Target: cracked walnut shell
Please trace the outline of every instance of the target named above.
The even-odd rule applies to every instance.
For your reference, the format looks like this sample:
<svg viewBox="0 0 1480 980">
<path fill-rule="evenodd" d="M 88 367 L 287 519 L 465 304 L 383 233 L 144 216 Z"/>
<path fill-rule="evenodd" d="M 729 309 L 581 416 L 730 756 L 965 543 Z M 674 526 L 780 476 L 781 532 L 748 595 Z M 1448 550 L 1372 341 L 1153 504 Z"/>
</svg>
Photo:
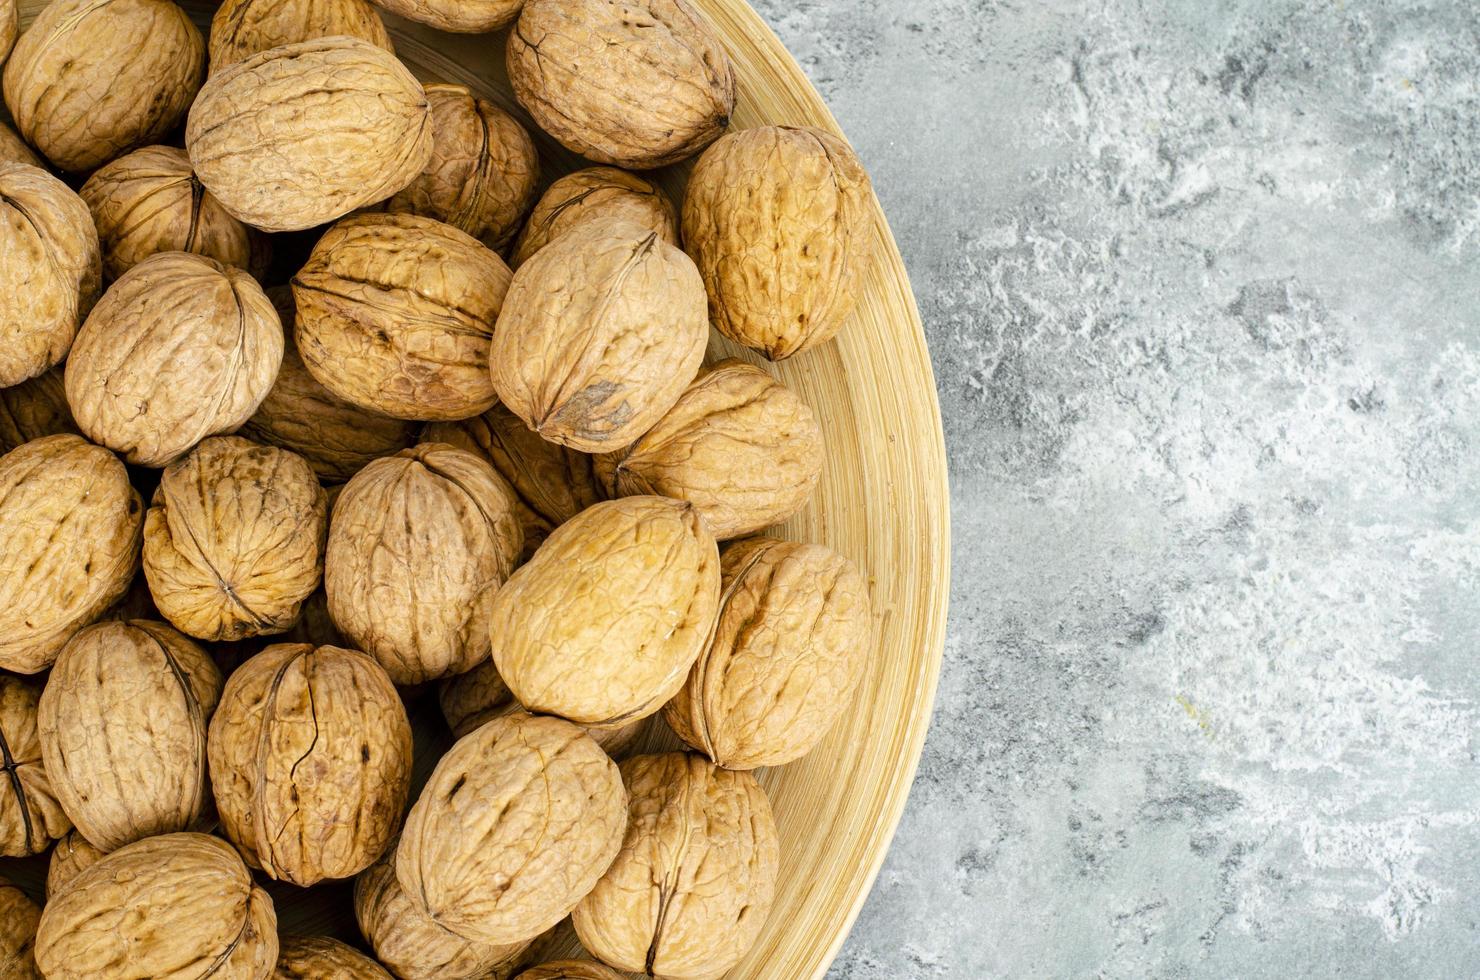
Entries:
<svg viewBox="0 0 1480 980">
<path fill-rule="evenodd" d="M 629 822 L 618 858 L 573 914 L 573 924 L 582 944 L 602 961 L 621 969 L 670 980 L 716 977 L 735 965 L 754 944 L 773 902 L 779 859 L 779 841 L 768 798 L 751 774 L 721 770 L 695 754 L 671 753 L 633 757 L 622 764 L 621 772 L 629 794 Z"/>
<path fill-rule="evenodd" d="M 66 399 L 61 368 L 56 368 L 15 386 L 0 388 L 0 455 L 29 441 L 51 435 L 78 432 Z"/>
<path fill-rule="evenodd" d="M 83 871 L 44 907 L 37 935 L 35 960 L 48 980 L 96 980 L 101 977 L 208 978 L 212 980 L 267 980 L 277 957 L 276 917 L 270 897 L 254 883 L 239 855 L 224 841 L 198 833 L 179 833 L 147 838 L 118 849 Z"/>
<path fill-rule="evenodd" d="M 390 52 L 395 52 L 390 37 L 376 9 L 364 0 L 225 0 L 213 15 L 208 38 L 209 68 L 211 75 L 263 51 L 284 45 L 334 36 L 346 36 L 357 38 Z"/>
<path fill-rule="evenodd" d="M 647 228 L 668 244 L 677 246 L 679 242 L 676 211 L 671 201 L 655 184 L 640 176 L 614 167 L 591 167 L 564 176 L 552 183 L 535 205 L 514 246 L 511 264 L 516 268 L 551 241 L 591 220 L 604 217 L 626 219 Z"/>
<path fill-rule="evenodd" d="M 406 711 L 388 675 L 370 658 L 357 650 L 306 644 L 277 644 L 249 659 L 230 676 L 208 734 L 210 773 L 223 830 L 245 857 L 272 877 L 305 887 L 327 878 L 345 878 L 358 873 L 378 858 L 393 838 L 409 791 L 412 743 Z"/>
<path fill-rule="evenodd" d="M 0 674 L 0 753 L 8 779 L 0 792 L 0 857 L 22 857 L 40 853 L 69 831 L 71 824 L 56 797 L 45 764 L 38 734 L 37 716 L 40 691 L 34 686 L 14 676 Z"/>
<path fill-rule="evenodd" d="M 289 937 L 281 940 L 279 957 L 273 977 L 277 980 L 391 980 L 390 974 L 379 964 L 343 943 L 328 937 Z"/>
<path fill-rule="evenodd" d="M 545 962 L 529 968 L 518 975 L 514 980 L 625 980 L 624 976 L 601 964 L 587 960 L 562 960 Z"/>
<path fill-rule="evenodd" d="M 105 856 L 105 852 L 92 845 L 75 828 L 56 842 L 49 859 L 46 887 L 48 901 L 58 896 L 63 888 L 80 873 Z"/>
<path fill-rule="evenodd" d="M 35 935 L 42 910 L 21 889 L 4 878 L 0 878 L 0 976 L 10 980 L 41 980 L 41 975 L 37 970 L 34 958 Z"/>
</svg>

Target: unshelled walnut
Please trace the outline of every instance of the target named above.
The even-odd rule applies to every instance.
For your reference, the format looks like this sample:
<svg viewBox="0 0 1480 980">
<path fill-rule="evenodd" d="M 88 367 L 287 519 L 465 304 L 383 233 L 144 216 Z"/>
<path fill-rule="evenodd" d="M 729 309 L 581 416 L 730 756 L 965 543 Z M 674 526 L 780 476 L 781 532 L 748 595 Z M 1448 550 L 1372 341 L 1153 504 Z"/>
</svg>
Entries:
<svg viewBox="0 0 1480 980">
<path fill-rule="evenodd" d="M 717 34 L 685 0 L 640 0 L 619 4 L 601 0 L 527 0 L 507 43 L 508 72 L 514 93 L 540 127 L 573 151 L 596 162 L 645 170 L 669 164 L 696 153 L 726 130 L 735 104 L 735 81 L 732 65 Z"/>
<path fill-rule="evenodd" d="M 751 774 L 726 771 L 691 753 L 636 756 L 621 765 L 622 775 L 629 794 L 629 822 L 619 857 L 572 914 L 576 932 L 586 949 L 616 968 L 672 980 L 715 977 L 734 966 L 753 945 L 772 905 L 779 865 L 779 842 L 769 800 Z"/>
<path fill-rule="evenodd" d="M 281 940 L 279 957 L 273 977 L 277 980 L 391 980 L 391 976 L 381 965 L 343 943 L 328 937 L 288 937 Z"/>
<path fill-rule="evenodd" d="M 3 72 L 4 99 L 19 132 L 60 170 L 87 172 L 136 147 L 159 142 L 181 121 L 200 87 L 206 58 L 203 38 L 184 11 L 170 0 L 56 0 L 46 5 L 15 46 Z"/>
<path fill-rule="evenodd" d="M 518 700 L 530 710 L 555 714 L 586 725 L 618 727 L 656 712 L 678 690 L 709 637 L 718 607 L 720 580 L 717 548 L 693 505 L 661 497 L 637 496 L 595 505 L 556 529 L 536 554 L 494 595 L 489 614 L 489 637 L 497 670 Z"/>
<path fill-rule="evenodd" d="M 821 545 L 797 543 L 762 537 L 739 541 L 725 548 L 721 556 L 722 587 L 721 608 L 715 632 L 679 694 L 665 707 L 664 718 L 677 735 L 727 769 L 745 769 L 781 765 L 804 755 L 823 737 L 849 705 L 872 652 L 872 625 L 867 584 L 852 562 Z"/>
<path fill-rule="evenodd" d="M 105 275 L 113 280 L 150 255 L 170 251 L 193 252 L 248 271 L 260 278 L 270 254 L 266 238 L 231 215 L 200 185 L 183 150 L 166 146 L 150 146 L 128 153 L 97 170 L 81 188 L 80 194 L 90 210 L 101 240 Z"/>
<path fill-rule="evenodd" d="M 11 386 L 41 374 L 65 358 L 83 320 L 96 301 L 101 287 L 101 260 L 97 233 L 87 207 L 80 197 L 59 180 L 39 168 L 17 163 L 0 163 L 0 324 L 4 325 L 6 340 L 0 347 L 0 388 Z"/>
<path fill-rule="evenodd" d="M 491 354 L 493 386 L 503 403 L 543 438 L 587 452 L 609 451 L 628 444 L 648 429 L 672 406 L 699 368 L 709 335 L 703 286 L 690 259 L 654 233 L 631 222 L 614 218 L 586 223 L 541 249 L 514 274 L 494 335 Z"/>
<path fill-rule="evenodd" d="M 327 496 L 306 460 L 294 453 L 230 435 L 205 439 L 184 458 L 166 467 L 146 518 L 142 566 L 158 609 L 178 629 L 205 640 L 233 640 L 285 632 L 297 621 L 302 604 L 321 582 L 327 522 Z"/>
<path fill-rule="evenodd" d="M 208 734 L 210 771 L 223 830 L 248 860 L 272 877 L 307 887 L 323 879 L 351 877 L 377 859 L 393 838 L 409 790 L 412 742 L 405 709 L 389 677 L 371 658 L 356 650 L 305 644 L 277 644 L 245 662 L 230 676 Z"/>
<path fill-rule="evenodd" d="M 848 143 L 820 129 L 766 126 L 724 136 L 702 155 L 693 170 L 681 211 L 684 247 L 695 260 L 706 284 L 712 324 L 730 340 L 763 351 L 772 361 L 785 358 L 832 339 L 851 312 L 864 275 L 872 261 L 874 248 L 869 177 Z"/>
<path fill-rule="evenodd" d="M 626 980 L 623 975 L 599 963 L 587 960 L 560 960 L 538 964 L 518 974 L 515 980 Z"/>
<path fill-rule="evenodd" d="M 53 668 L 39 702 L 38 727 L 43 757 L 54 793 L 77 830 L 97 848 L 107 853 L 144 837 L 190 829 L 210 806 L 206 753 L 206 728 L 220 696 L 222 677 L 207 652 L 164 623 L 105 621 L 80 631 L 64 647 Z"/>
<path fill-rule="evenodd" d="M 65 643 L 77 630 L 94 621 L 126 592 L 138 566 L 144 509 L 122 463 L 111 453 L 74 435 L 60 434 L 30 441 L 0 458 L 0 668 L 33 674 L 50 666 Z"/>
<path fill-rule="evenodd" d="M 208 42 L 210 74 L 214 74 L 253 55 L 278 46 L 334 36 L 355 37 L 392 53 L 395 49 L 377 10 L 365 0 L 225 0 L 212 17 Z"/>
<path fill-rule="evenodd" d="M 6 122 L 0 122 L 0 163 L 18 163 L 43 168 L 45 164 Z M 0 0 L 1 7 L 8 0 Z"/>
<path fill-rule="evenodd" d="M 231 214 L 264 231 L 301 230 L 331 221 L 359 207 L 384 200 L 414 179 L 426 166 L 433 146 L 429 106 L 421 85 L 392 54 L 362 39 L 339 36 L 298 42 L 259 52 L 212 75 L 190 109 L 185 144 L 197 176 Z"/>
<path fill-rule="evenodd" d="M 97 980 L 101 977 L 208 977 L 212 980 L 266 980 L 277 958 L 276 918 L 270 897 L 254 883 L 239 855 L 223 840 L 197 833 L 178 833 L 146 838 L 113 852 L 86 869 L 45 906 L 36 939 L 36 962 L 48 980 Z"/>
<path fill-rule="evenodd" d="M 425 87 L 432 113 L 433 151 L 425 172 L 387 201 L 386 210 L 422 215 L 443 221 L 497 249 L 513 237 L 534 196 L 539 176 L 539 162 L 534 143 L 522 125 L 507 112 L 487 100 L 475 98 L 467 87 L 455 84 L 432 84 Z"/>
<path fill-rule="evenodd" d="M 549 242 L 591 220 L 602 217 L 626 219 L 646 228 L 670 245 L 678 245 L 677 213 L 671 201 L 655 184 L 640 176 L 614 167 L 592 167 L 569 174 L 553 182 L 535 205 L 514 246 L 511 264 L 516 268 Z"/>
<path fill-rule="evenodd" d="M 46 887 L 48 900 L 53 899 L 80 873 L 105 856 L 104 852 L 87 841 L 77 830 L 73 829 L 56 842 L 49 860 Z"/>
<path fill-rule="evenodd" d="M 438 700 L 444 716 L 455 737 L 461 738 L 495 718 L 508 713 L 523 710 L 501 679 L 491 660 L 485 660 L 472 670 L 443 680 L 438 687 Z M 634 744 L 645 723 L 640 720 L 615 728 L 585 728 L 589 735 L 614 759 L 620 759 Z"/>
<path fill-rule="evenodd" d="M 656 494 L 693 502 L 716 539 L 724 540 L 756 532 L 791 517 L 807 503 L 820 478 L 824 461 L 823 433 L 811 409 L 794 393 L 765 372 L 740 360 L 726 360 L 701 373 L 656 425 L 628 447 L 596 458 L 595 468 L 608 495 Z"/>
<path fill-rule="evenodd" d="M 369 464 L 345 486 L 334 508 L 327 549 L 325 585 L 331 617 L 346 637 L 376 658 L 397 684 L 415 684 L 467 671 L 488 656 L 487 603 L 509 576 L 520 550 L 522 535 L 514 510 L 514 494 L 506 482 L 476 455 L 441 444 L 425 443 Z"/>
<path fill-rule="evenodd" d="M 44 761 L 37 729 L 39 689 L 12 675 L 0 675 L 0 751 L 8 777 L 7 784 L 0 792 L 0 856 L 21 857 L 40 853 L 71 829 L 71 824 L 56 798 Z"/>
<path fill-rule="evenodd" d="M 35 964 L 34 953 L 35 938 L 41 910 L 21 889 L 6 879 L 0 877 L 0 976 L 10 980 L 42 980 Z"/>
<path fill-rule="evenodd" d="M 0 65 L 3 65 L 11 50 L 19 32 L 19 12 L 17 0 L 0 0 Z"/>
<path fill-rule="evenodd" d="M 65 370 L 67 396 L 80 429 L 94 441 L 119 451 L 131 463 L 161 467 L 179 458 L 206 436 L 235 430 L 250 417 L 271 388 L 282 359 L 284 339 L 278 315 L 256 282 L 244 271 L 190 253 L 171 252 L 151 256 L 129 270 L 105 293 L 79 332 Z"/>
<path fill-rule="evenodd" d="M 61 368 L 54 369 L 12 387 L 0 388 L 0 455 L 31 440 L 62 433 L 77 433 L 77 428 L 66 400 Z"/>
<path fill-rule="evenodd" d="M 439 925 L 467 938 L 489 943 L 516 942 L 536 936 L 562 920 L 597 881 L 617 854 L 626 820 L 624 789 L 616 765 L 582 729 L 561 719 L 514 713 L 495 719 L 454 744 L 440 762 L 410 812 L 396 854 L 396 877 L 410 899 Z"/>
<path fill-rule="evenodd" d="M 380 6 L 407 19 L 427 24 L 444 31 L 460 33 L 486 33 L 496 30 L 512 21 L 518 13 L 525 0 L 377 0 Z"/>
</svg>

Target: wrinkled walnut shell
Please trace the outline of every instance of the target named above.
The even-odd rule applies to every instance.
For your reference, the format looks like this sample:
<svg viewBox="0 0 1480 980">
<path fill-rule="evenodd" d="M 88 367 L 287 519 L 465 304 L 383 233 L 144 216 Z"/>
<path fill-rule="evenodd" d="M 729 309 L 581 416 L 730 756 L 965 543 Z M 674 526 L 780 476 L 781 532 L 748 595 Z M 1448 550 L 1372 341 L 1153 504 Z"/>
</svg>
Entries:
<svg viewBox="0 0 1480 980">
<path fill-rule="evenodd" d="M 19 32 L 19 12 L 17 0 L 0 0 L 0 66 L 4 63 L 11 50 Z"/>
<path fill-rule="evenodd" d="M 37 971 L 34 958 L 35 935 L 42 911 L 21 889 L 4 878 L 0 878 L 0 976 L 10 980 L 41 980 L 41 975 Z M 0 49 L 0 58 L 4 50 Z"/>
<path fill-rule="evenodd" d="M 248 859 L 272 877 L 306 887 L 324 879 L 351 877 L 377 859 L 393 838 L 409 791 L 412 741 L 405 709 L 389 677 L 371 658 L 356 650 L 305 644 L 277 644 L 250 659 L 230 676 L 208 735 L 210 770 L 223 831 Z"/>
<path fill-rule="evenodd" d="M 676 209 L 666 195 L 654 184 L 642 177 L 613 167 L 593 167 L 570 173 L 551 184 L 534 207 L 515 244 L 511 265 L 516 268 L 554 239 L 595 218 L 618 218 L 631 221 L 658 235 L 662 241 L 675 246 L 679 244 Z"/>
<path fill-rule="evenodd" d="M 625 976 L 601 964 L 587 960 L 562 960 L 545 962 L 529 968 L 518 975 L 514 980 L 625 980 Z"/>
<path fill-rule="evenodd" d="M 779 841 L 769 801 L 751 774 L 725 771 L 694 754 L 669 753 L 631 758 L 620 767 L 628 790 L 630 820 L 620 853 L 601 880 L 576 908 L 572 920 L 582 944 L 600 959 L 621 969 L 673 980 L 715 977 L 737 964 L 754 943 L 771 907 L 778 873 Z"/>
<path fill-rule="evenodd" d="M 289 937 L 281 940 L 279 957 L 273 977 L 277 980 L 391 980 L 390 974 L 376 962 L 341 942 L 327 937 Z"/>
<path fill-rule="evenodd" d="M 11 127 L 4 122 L 0 122 L 0 163 L 18 163 L 45 169 L 46 165 L 14 131 Z M 13 0 L 0 0 L 0 6 L 7 2 L 13 2 Z"/>
<path fill-rule="evenodd" d="M 360 39 L 392 53 L 395 48 L 376 9 L 364 0 L 225 0 L 213 15 L 208 39 L 209 71 L 212 75 L 255 54 L 283 45 L 335 36 L 347 36 Z"/>
<path fill-rule="evenodd" d="M 56 797 L 44 761 L 37 728 L 39 689 L 14 676 L 0 674 L 0 754 L 9 778 L 0 790 L 0 856 L 21 857 L 42 852 L 72 827 Z"/>
<path fill-rule="evenodd" d="M 83 871 L 104 857 L 105 853 L 88 842 L 77 830 L 73 829 L 56 842 L 49 860 L 46 887 L 48 900 L 56 898 L 64 887 Z"/>
<path fill-rule="evenodd" d="M 11 387 L 0 388 L 0 455 L 29 441 L 51 435 L 77 432 L 77 428 L 66 400 L 62 372 L 57 368 Z"/>
<path fill-rule="evenodd" d="M 486 33 L 496 30 L 512 21 L 518 13 L 525 0 L 377 0 L 380 6 L 407 19 L 430 25 L 440 30 L 457 33 Z"/>
<path fill-rule="evenodd" d="M 438 686 L 438 700 L 444 717 L 456 738 L 461 738 L 497 717 L 509 713 L 523 710 L 501 679 L 492 661 L 485 660 L 472 670 L 443 680 Z M 616 728 L 586 728 L 587 732 L 608 755 L 619 761 L 635 741 L 644 726 L 641 720 Z"/>
</svg>

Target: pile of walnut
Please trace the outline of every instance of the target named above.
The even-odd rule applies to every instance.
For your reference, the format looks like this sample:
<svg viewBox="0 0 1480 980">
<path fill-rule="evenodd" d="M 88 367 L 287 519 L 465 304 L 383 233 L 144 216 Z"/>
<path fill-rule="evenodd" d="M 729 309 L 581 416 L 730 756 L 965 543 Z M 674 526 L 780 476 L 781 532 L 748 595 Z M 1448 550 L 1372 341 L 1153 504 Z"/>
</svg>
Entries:
<svg viewBox="0 0 1480 980">
<path fill-rule="evenodd" d="M 753 947 L 772 904 L 781 857 L 770 801 L 751 772 L 807 754 L 846 708 L 873 651 L 868 589 L 855 564 L 824 547 L 760 535 L 806 506 L 824 469 L 823 431 L 811 407 L 763 368 L 737 358 L 704 364 L 711 330 L 778 361 L 828 341 L 849 316 L 874 240 L 868 179 L 847 144 L 815 128 L 768 126 L 728 132 L 737 86 L 724 45 L 684 0 L 380 0 L 387 11 L 452 32 L 506 31 L 506 61 L 520 119 L 457 84 L 422 84 L 397 58 L 380 13 L 363 0 L 226 0 L 203 34 L 171 0 L 52 0 L 21 34 L 14 0 L 0 0 L 3 99 L 14 129 L 0 125 L 0 754 L 0 856 L 51 855 L 45 906 L 0 879 L 0 976 L 17 977 L 612 978 L 618 970 L 672 978 L 717 977 Z M 327 937 L 279 937 L 272 893 L 351 878 L 364 952 Z M 437 700 L 457 741 L 437 760 L 414 738 L 406 706 Z M 595 164 L 542 186 L 536 143 L 522 118 Z M 641 172 L 697 157 L 679 209 Z M 534 964 L 566 919 L 593 960 Z M 633 755 L 665 738 L 668 727 L 689 750 Z"/>
</svg>

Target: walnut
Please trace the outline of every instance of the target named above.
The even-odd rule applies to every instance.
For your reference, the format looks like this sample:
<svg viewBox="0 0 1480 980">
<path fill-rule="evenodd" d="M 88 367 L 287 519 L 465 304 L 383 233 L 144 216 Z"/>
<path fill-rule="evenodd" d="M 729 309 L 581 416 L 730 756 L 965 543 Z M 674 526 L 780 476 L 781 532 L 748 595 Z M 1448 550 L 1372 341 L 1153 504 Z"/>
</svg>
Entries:
<svg viewBox="0 0 1480 980">
<path fill-rule="evenodd" d="M 414 904 L 444 928 L 485 943 L 515 942 L 535 937 L 564 918 L 616 857 L 625 824 L 625 795 L 617 767 L 583 730 L 561 719 L 517 713 L 495 719 L 459 741 L 443 757 L 410 812 L 396 854 L 396 878 Z"/>
<path fill-rule="evenodd" d="M 4 63 L 12 48 L 19 32 L 19 12 L 17 0 L 0 0 L 0 66 Z"/>
<path fill-rule="evenodd" d="M 11 386 L 43 373 L 66 357 L 79 326 L 97 300 L 101 284 L 101 262 L 97 233 L 85 203 L 62 182 L 39 168 L 17 163 L 0 163 L 0 324 L 5 324 L 6 342 L 0 346 L 0 388 Z"/>
<path fill-rule="evenodd" d="M 391 980 L 390 974 L 376 962 L 341 942 L 327 937 L 289 937 L 281 940 L 279 957 L 274 975 L 275 980 Z"/>
<path fill-rule="evenodd" d="M 210 770 L 223 831 L 251 862 L 272 877 L 306 887 L 324 879 L 351 877 L 373 862 L 393 839 L 409 789 L 412 742 L 407 714 L 388 676 L 371 658 L 356 650 L 306 644 L 277 644 L 250 659 L 230 676 L 208 735 Z"/>
<path fill-rule="evenodd" d="M 0 674 L 0 753 L 8 779 L 7 784 L 0 792 L 0 856 L 19 857 L 40 853 L 70 830 L 71 824 L 56 798 L 45 764 L 37 730 L 37 715 L 40 690 L 17 677 Z"/>
<path fill-rule="evenodd" d="M 42 753 L 55 795 L 78 830 L 92 844 L 106 853 L 145 837 L 191 828 L 209 807 L 205 732 L 221 692 L 222 677 L 206 651 L 164 624 L 141 621 L 106 621 L 82 630 L 69 641 L 55 663 L 39 702 L 38 727 Z"/>
<path fill-rule="evenodd" d="M 509 284 L 510 273 L 500 257 L 461 231 L 433 219 L 405 214 L 362 214 L 340 221 L 326 232 L 292 282 L 296 311 L 295 334 L 299 352 L 312 376 L 335 395 L 366 410 L 403 419 L 442 420 L 467 418 L 488 409 L 496 399 L 488 370 L 491 336 Z"/>
<path fill-rule="evenodd" d="M 72 634 L 97 618 L 126 592 L 138 564 L 143 518 L 143 503 L 129 482 L 125 467 L 113 454 L 74 435 L 63 434 L 32 440 L 0 458 L 0 611 L 0 668 L 31 674 L 49 667 Z"/>
<path fill-rule="evenodd" d="M 55 899 L 64 887 L 80 873 L 106 855 L 90 843 L 74 828 L 57 842 L 50 856 L 46 881 L 46 892 L 49 899 Z"/>
<path fill-rule="evenodd" d="M 147 256 L 166 251 L 193 252 L 248 271 L 259 278 L 266 267 L 270 252 L 266 237 L 232 217 L 196 179 L 185 151 L 174 147 L 150 146 L 129 153 L 96 170 L 79 191 L 91 212 L 102 244 L 105 275 L 114 280 Z"/>
<path fill-rule="evenodd" d="M 518 570 L 492 600 L 488 627 L 495 665 L 511 692 L 530 710 L 555 714 L 586 725 L 617 727 L 655 713 L 678 689 L 708 638 L 718 607 L 720 580 L 716 545 L 693 505 L 665 498 L 643 496 L 596 504 L 557 529 L 529 562 Z"/>
<path fill-rule="evenodd" d="M 306 461 L 295 453 L 232 436 L 206 438 L 188 455 L 165 469 L 146 519 L 142 567 L 159 610 L 178 628 L 201 639 L 226 641 L 285 632 L 297 620 L 301 606 L 321 581 L 327 522 L 327 496 Z"/>
<path fill-rule="evenodd" d="M 440 30 L 458 33 L 487 33 L 504 26 L 515 18 L 525 0 L 377 0 L 380 6 L 410 20 L 430 25 Z"/>
<path fill-rule="evenodd" d="M 514 274 L 494 336 L 491 355 L 493 387 L 510 410 L 544 438 L 587 452 L 610 451 L 628 444 L 653 425 L 675 401 L 700 367 L 708 336 L 706 304 L 699 278 L 689 258 L 650 231 L 620 218 L 586 222 L 539 251 Z"/>
<path fill-rule="evenodd" d="M 751 774 L 720 770 L 695 754 L 669 753 L 634 757 L 621 765 L 622 776 L 629 793 L 629 823 L 619 857 L 573 913 L 573 924 L 583 945 L 607 964 L 661 978 L 715 977 L 734 966 L 754 944 L 772 904 L 778 870 L 779 841 L 768 798 Z"/>
<path fill-rule="evenodd" d="M 425 443 L 368 465 L 346 485 L 334 509 L 327 548 L 325 585 L 333 621 L 350 640 L 374 656 L 398 684 L 414 684 L 466 671 L 488 656 L 486 610 L 489 599 L 508 578 L 521 545 L 521 532 L 513 511 L 514 495 L 508 484 L 473 454 L 435 443 Z"/>
<path fill-rule="evenodd" d="M 209 73 L 214 74 L 251 56 L 278 46 L 333 36 L 346 36 L 357 38 L 390 52 L 394 52 L 392 41 L 377 11 L 365 0 L 225 0 L 212 17 L 209 35 Z"/>
<path fill-rule="evenodd" d="M 593 167 L 570 173 L 551 184 L 534 207 L 515 244 L 511 264 L 516 268 L 549 242 L 595 218 L 604 217 L 622 218 L 643 226 L 669 245 L 679 245 L 676 210 L 666 195 L 654 184 L 642 177 L 613 167 Z"/>
<path fill-rule="evenodd" d="M 47 980 L 95 980 L 100 977 L 209 977 L 213 980 L 266 980 L 277 957 L 276 918 L 270 897 L 253 881 L 238 854 L 224 841 L 198 833 L 178 833 L 147 838 L 115 851 L 80 873 L 43 911 L 36 939 L 36 961 Z"/>
<path fill-rule="evenodd" d="M 539 176 L 539 159 L 529 132 L 511 115 L 487 100 L 475 98 L 467 87 L 455 84 L 433 84 L 425 87 L 432 113 L 433 149 L 431 159 L 423 173 L 386 202 L 386 210 L 428 216 L 447 223 L 497 249 L 509 242 L 533 199 Z"/>
<path fill-rule="evenodd" d="M 41 980 L 41 974 L 37 971 L 34 958 L 35 935 L 42 910 L 18 887 L 4 878 L 0 878 L 0 975 L 9 980 Z M 3 45 L 0 45 L 0 57 L 3 57 Z"/>
<path fill-rule="evenodd" d="M 211 76 L 190 110 L 185 143 L 197 176 L 231 214 L 264 231 L 301 230 L 331 221 L 357 208 L 385 199 L 415 178 L 425 167 L 432 149 L 431 115 L 423 88 L 394 55 L 364 40 L 340 36 L 303 41 L 261 51 Z"/>
<path fill-rule="evenodd" d="M 0 388 L 0 455 L 32 440 L 49 435 L 78 432 L 66 399 L 61 368 L 54 369 L 12 387 Z"/>
<path fill-rule="evenodd" d="M 67 397 L 79 426 L 88 437 L 123 454 L 128 461 L 145 466 L 163 466 L 184 455 L 204 437 L 235 430 L 251 416 L 270 389 L 282 359 L 283 335 L 279 318 L 259 286 L 246 272 L 191 253 L 171 252 L 150 256 L 124 274 L 103 296 L 79 332 L 65 371 Z"/>
<path fill-rule="evenodd" d="M 0 163 L 18 163 L 43 168 L 47 166 L 16 133 L 5 122 L 0 122 Z M 13 2 L 13 0 L 0 0 L 0 7 L 6 2 Z"/>
<path fill-rule="evenodd" d="M 205 52 L 201 35 L 181 8 L 169 0 L 56 0 L 46 5 L 15 46 L 3 71 L 3 97 L 20 134 L 60 169 L 77 173 L 91 170 L 136 147 L 160 142 L 182 119 L 201 85 Z"/>
<path fill-rule="evenodd" d="M 685 0 L 634 0 L 620 4 L 602 0 L 527 0 L 508 41 L 506 57 L 512 90 L 539 126 L 574 152 L 597 162 L 645 170 L 666 165 L 695 154 L 725 131 L 735 104 L 735 81 L 732 65 L 717 34 Z"/>
<path fill-rule="evenodd" d="M 555 527 L 604 498 L 593 471 L 592 456 L 543 439 L 500 403 L 479 416 L 454 423 L 432 423 L 422 432 L 425 441 L 446 443 L 480 456 L 508 481 L 516 493 L 515 510 L 524 532 L 524 546 L 520 561 L 527 560 Z"/>
<path fill-rule="evenodd" d="M 811 410 L 798 396 L 760 369 L 738 360 L 726 360 L 701 373 L 656 425 L 629 447 L 596 458 L 595 469 L 609 495 L 657 494 L 693 502 L 717 539 L 724 540 L 752 533 L 788 519 L 806 504 L 819 480 L 824 460 L 822 431 Z"/>
<path fill-rule="evenodd" d="M 871 182 L 850 146 L 819 129 L 766 126 L 727 135 L 703 154 L 693 170 L 682 208 L 683 242 L 703 273 L 713 325 L 730 340 L 763 351 L 772 361 L 786 358 L 831 339 L 851 312 L 874 249 Z"/>
<path fill-rule="evenodd" d="M 625 980 L 624 976 L 605 966 L 589 960 L 562 960 L 546 962 L 529 968 L 518 975 L 514 980 Z"/>
</svg>

